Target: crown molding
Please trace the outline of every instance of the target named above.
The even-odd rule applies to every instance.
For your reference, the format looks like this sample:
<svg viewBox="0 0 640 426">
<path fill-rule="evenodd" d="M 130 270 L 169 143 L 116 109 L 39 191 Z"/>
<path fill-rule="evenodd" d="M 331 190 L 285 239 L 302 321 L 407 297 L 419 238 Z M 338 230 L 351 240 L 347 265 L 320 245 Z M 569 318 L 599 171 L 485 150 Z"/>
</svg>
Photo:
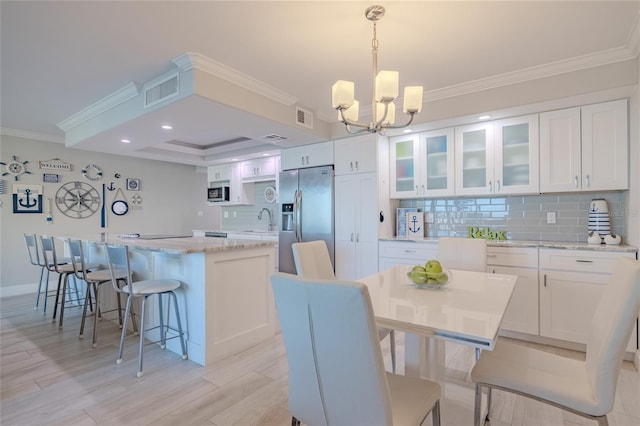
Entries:
<svg viewBox="0 0 640 426">
<path fill-rule="evenodd" d="M 65 144 L 65 138 L 63 137 L 47 134 L 28 131 L 3 127 L 0 127 L 0 134 L 10 136 L 41 141 L 59 143 Z"/>
<path fill-rule="evenodd" d="M 187 52 L 173 59 L 172 62 L 183 71 L 188 71 L 194 68 L 222 79 L 248 90 L 261 95 L 282 104 L 286 106 L 293 106 L 298 100 L 296 97 L 264 83 L 212 59 L 198 53 L 192 52 Z"/>
<path fill-rule="evenodd" d="M 138 83 L 132 82 L 131 83 L 100 100 L 57 124 L 58 127 L 65 132 L 82 123 L 101 114 L 114 107 L 137 96 L 140 92 L 142 86 Z"/>
<path fill-rule="evenodd" d="M 434 101 L 510 85 L 521 83 L 529 81 L 587 69 L 633 59 L 638 56 L 637 43 L 636 47 L 626 46 L 582 56 L 571 58 L 494 76 L 425 92 L 425 101 Z"/>
</svg>

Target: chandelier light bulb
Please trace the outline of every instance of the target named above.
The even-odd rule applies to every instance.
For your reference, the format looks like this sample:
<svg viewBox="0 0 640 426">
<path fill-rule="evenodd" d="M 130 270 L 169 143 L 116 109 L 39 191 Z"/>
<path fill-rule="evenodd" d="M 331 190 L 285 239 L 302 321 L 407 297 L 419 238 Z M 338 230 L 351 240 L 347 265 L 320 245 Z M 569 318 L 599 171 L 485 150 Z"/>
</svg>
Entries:
<svg viewBox="0 0 640 426">
<path fill-rule="evenodd" d="M 399 73 L 396 71 L 380 71 L 376 77 L 376 86 L 375 93 L 377 102 L 388 102 L 392 101 L 398 97 L 399 87 Z"/>
<path fill-rule="evenodd" d="M 403 105 L 403 112 L 408 113 L 416 113 L 420 112 L 422 108 L 423 94 L 423 86 L 408 86 L 404 88 Z"/>
<path fill-rule="evenodd" d="M 343 109 L 347 109 L 353 105 L 354 101 L 354 83 L 349 81 L 339 80 L 332 86 L 332 104 L 334 109 L 342 108 Z"/>
</svg>

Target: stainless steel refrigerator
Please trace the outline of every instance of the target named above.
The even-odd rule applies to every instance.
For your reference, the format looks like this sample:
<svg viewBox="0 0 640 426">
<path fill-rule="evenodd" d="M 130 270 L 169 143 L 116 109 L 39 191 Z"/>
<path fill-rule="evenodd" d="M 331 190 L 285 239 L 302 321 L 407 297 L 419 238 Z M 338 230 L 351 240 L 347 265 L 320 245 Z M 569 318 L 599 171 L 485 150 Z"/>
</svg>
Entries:
<svg viewBox="0 0 640 426">
<path fill-rule="evenodd" d="M 327 245 L 332 264 L 334 264 L 334 175 L 333 166 L 318 167 L 281 171 L 279 178 L 280 223 L 279 234 L 279 271 L 296 274 L 296 270 L 291 245 L 296 242 L 324 240 Z"/>
</svg>

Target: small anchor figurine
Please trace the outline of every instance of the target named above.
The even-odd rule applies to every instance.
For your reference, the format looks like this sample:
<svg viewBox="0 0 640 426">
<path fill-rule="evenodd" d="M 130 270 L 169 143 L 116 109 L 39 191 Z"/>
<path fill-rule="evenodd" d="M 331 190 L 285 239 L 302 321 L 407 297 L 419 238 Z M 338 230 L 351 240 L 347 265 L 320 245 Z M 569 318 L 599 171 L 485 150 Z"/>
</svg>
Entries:
<svg viewBox="0 0 640 426">
<path fill-rule="evenodd" d="M 109 186 L 105 188 L 108 189 L 110 191 L 112 191 L 116 189 L 116 188 L 113 182 L 111 182 Z"/>
<path fill-rule="evenodd" d="M 18 201 L 19 205 L 25 208 L 31 208 L 37 205 L 37 199 L 34 199 L 31 203 L 30 201 L 31 193 L 31 189 L 25 189 L 24 191 L 25 195 L 25 199 L 19 199 Z"/>
</svg>

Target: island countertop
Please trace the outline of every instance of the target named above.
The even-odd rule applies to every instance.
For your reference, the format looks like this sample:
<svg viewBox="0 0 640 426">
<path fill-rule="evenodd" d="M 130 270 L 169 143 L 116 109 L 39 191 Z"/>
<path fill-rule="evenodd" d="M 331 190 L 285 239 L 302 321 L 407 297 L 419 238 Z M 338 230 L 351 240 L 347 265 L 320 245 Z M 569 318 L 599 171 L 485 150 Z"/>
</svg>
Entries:
<svg viewBox="0 0 640 426">
<path fill-rule="evenodd" d="M 132 248 L 159 251 L 174 254 L 210 253 L 249 249 L 263 247 L 272 247 L 278 244 L 276 242 L 263 240 L 248 240 L 217 238 L 195 237 L 171 237 L 151 239 L 124 237 L 118 234 L 95 234 L 91 235 L 71 236 L 64 237 L 94 242 L 102 242 L 110 244 L 120 244 L 128 246 Z"/>
</svg>

